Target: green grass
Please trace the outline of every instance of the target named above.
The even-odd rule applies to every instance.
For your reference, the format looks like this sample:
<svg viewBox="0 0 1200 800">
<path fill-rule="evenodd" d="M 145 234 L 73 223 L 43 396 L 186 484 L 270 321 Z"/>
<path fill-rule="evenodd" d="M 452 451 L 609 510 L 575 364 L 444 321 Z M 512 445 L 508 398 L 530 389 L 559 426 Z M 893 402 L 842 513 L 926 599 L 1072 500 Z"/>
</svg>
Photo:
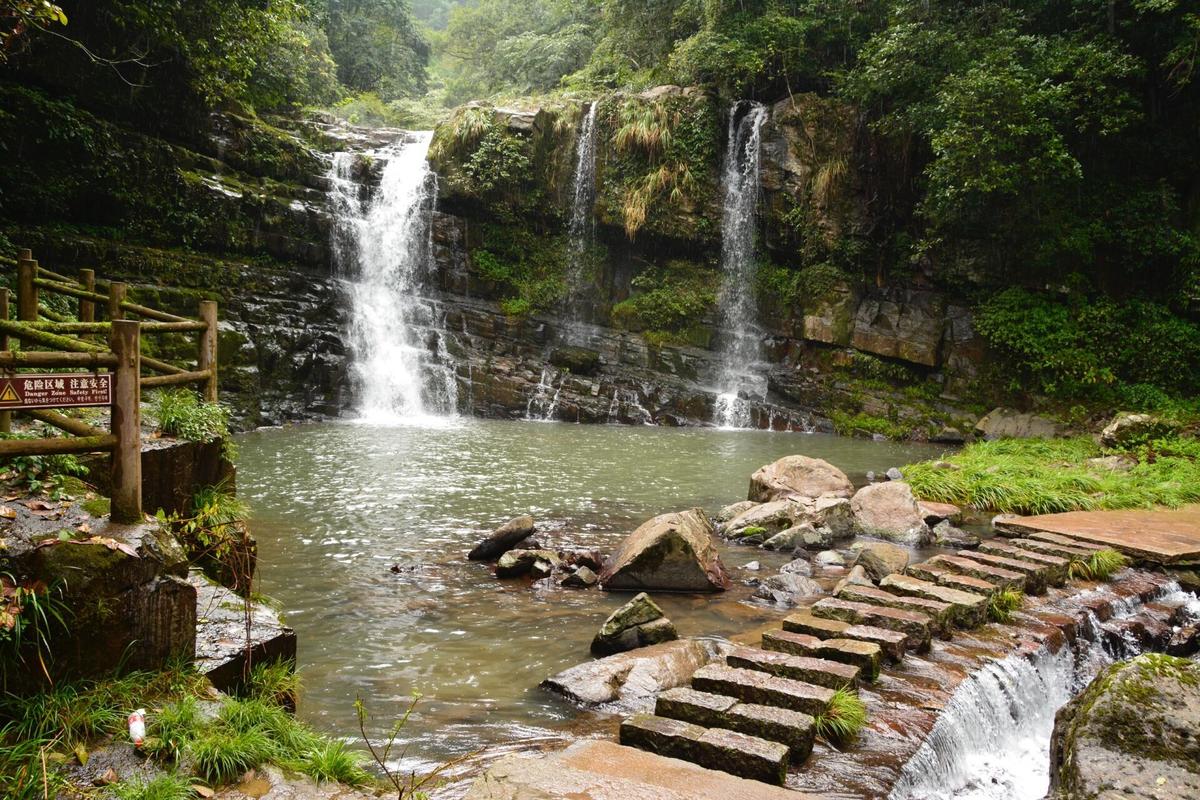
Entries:
<svg viewBox="0 0 1200 800">
<path fill-rule="evenodd" d="M 844 745 L 853 742 L 867 722 L 867 709 L 863 702 L 852 689 L 839 689 L 835 691 L 827 710 L 815 718 L 817 734 L 836 745 Z"/>
<path fill-rule="evenodd" d="M 247 691 L 250 696 L 269 701 L 277 705 L 287 705 L 296 701 L 301 689 L 301 681 L 291 662 L 271 662 L 271 663 L 255 665 L 252 670 Z"/>
<path fill-rule="evenodd" d="M 1001 440 L 975 443 L 940 461 L 928 461 L 908 465 L 902 469 L 915 494 L 921 499 L 1008 513 L 1041 514 L 1080 510 L 1162 507 L 1175 507 L 1200 501 L 1200 442 L 1185 438 L 1158 440 L 1123 454 L 1137 460 L 1127 472 L 1088 465 L 1087 460 L 1111 454 L 1086 437 L 1061 440 Z"/>
<path fill-rule="evenodd" d="M 320 782 L 332 781 L 353 786 L 362 786 L 371 780 L 370 775 L 362 768 L 362 759 L 358 754 L 348 750 L 344 742 L 338 741 L 328 741 L 319 744 L 308 751 L 301 761 L 288 763 L 288 766 L 307 775 Z"/>
<path fill-rule="evenodd" d="M 248 770 L 266 762 L 277 752 L 269 736 L 260 730 L 230 731 L 219 725 L 201 731 L 185 745 L 187 755 L 191 758 L 198 775 L 215 784 L 229 782 Z"/>
<path fill-rule="evenodd" d="M 1116 550 L 1105 548 L 1094 552 L 1087 558 L 1073 559 L 1069 566 L 1069 578 L 1098 581 L 1106 581 L 1113 575 L 1129 565 L 1129 559 Z"/>
<path fill-rule="evenodd" d="M 50 740 L 22 738 L 13 733 L 11 725 L 0 729 L 0 796 L 8 800 L 45 800 L 46 795 L 53 797 L 66 788 L 66 782 L 61 773 L 53 763 L 43 759 L 53 744 Z"/>
<path fill-rule="evenodd" d="M 1013 613 L 1022 607 L 1024 596 L 1021 591 L 1011 588 L 994 591 L 988 598 L 987 616 L 992 622 L 1007 623 L 1012 620 Z"/>
<path fill-rule="evenodd" d="M 128 781 L 114 785 L 111 790 L 117 800 L 191 800 L 196 796 L 191 787 L 192 783 L 186 776 L 171 774 L 156 777 L 148 781 Z"/>
</svg>

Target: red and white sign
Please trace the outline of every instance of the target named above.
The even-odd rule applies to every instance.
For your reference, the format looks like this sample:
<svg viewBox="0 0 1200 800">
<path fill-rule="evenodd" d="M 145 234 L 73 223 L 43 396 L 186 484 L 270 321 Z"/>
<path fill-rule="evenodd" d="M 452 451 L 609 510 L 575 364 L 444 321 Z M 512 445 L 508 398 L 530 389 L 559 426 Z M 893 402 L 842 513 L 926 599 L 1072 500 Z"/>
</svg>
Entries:
<svg viewBox="0 0 1200 800">
<path fill-rule="evenodd" d="M 28 374 L 0 377 L 0 410 L 104 406 L 112 403 L 112 374 L 69 373 L 65 374 Z"/>
</svg>

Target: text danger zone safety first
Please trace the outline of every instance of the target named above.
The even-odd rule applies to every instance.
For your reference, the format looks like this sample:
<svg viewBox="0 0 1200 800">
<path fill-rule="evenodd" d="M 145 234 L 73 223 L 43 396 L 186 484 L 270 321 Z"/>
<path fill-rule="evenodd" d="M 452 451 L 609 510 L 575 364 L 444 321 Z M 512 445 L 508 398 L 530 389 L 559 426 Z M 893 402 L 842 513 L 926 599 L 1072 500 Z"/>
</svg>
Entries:
<svg viewBox="0 0 1200 800">
<path fill-rule="evenodd" d="M 0 377 L 0 410 L 101 406 L 110 405 L 112 401 L 112 374 L 93 374 L 71 373 L 67 374 L 33 374 Z"/>
</svg>

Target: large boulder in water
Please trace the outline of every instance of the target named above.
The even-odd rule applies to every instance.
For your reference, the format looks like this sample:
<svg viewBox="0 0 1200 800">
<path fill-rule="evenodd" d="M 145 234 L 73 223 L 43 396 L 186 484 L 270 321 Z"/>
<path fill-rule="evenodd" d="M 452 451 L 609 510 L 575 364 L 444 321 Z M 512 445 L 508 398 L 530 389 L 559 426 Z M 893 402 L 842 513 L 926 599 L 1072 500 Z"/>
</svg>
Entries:
<svg viewBox="0 0 1200 800">
<path fill-rule="evenodd" d="M 751 476 L 748 499 L 758 502 L 767 502 L 791 496 L 812 497 L 827 495 L 850 498 L 854 491 L 852 483 L 842 471 L 826 461 L 801 455 L 790 455 L 761 468 Z"/>
<path fill-rule="evenodd" d="M 855 524 L 864 533 L 904 544 L 917 545 L 930 542 L 932 535 L 909 485 L 902 481 L 890 481 L 885 483 L 871 484 L 859 490 L 850 501 Z"/>
<path fill-rule="evenodd" d="M 510 550 L 533 533 L 535 529 L 534 519 L 528 515 L 523 515 L 510 520 L 498 528 L 471 550 L 468 555 L 468 560 L 487 561 L 495 560 Z"/>
<path fill-rule="evenodd" d="M 1158 654 L 1148 654 L 1108 667 L 1077 697 L 1057 712 L 1051 744 L 1051 785 L 1048 797 L 1064 800 L 1117 797 L 1135 799 L 1200 798 L 1200 736 L 1200 663 Z"/>
<path fill-rule="evenodd" d="M 664 514 L 650 520 L 642 525 L 623 541 L 616 553 L 608 561 L 600 576 L 601 588 L 612 591 L 647 591 L 710 592 L 726 590 L 730 582 L 712 539 L 713 525 L 702 509 L 695 508 L 688 511 Z"/>
<path fill-rule="evenodd" d="M 586 707 L 613 704 L 629 710 L 642 710 L 651 707 L 658 693 L 667 689 L 687 685 L 694 673 L 701 667 L 722 655 L 721 644 L 708 640 L 684 639 L 641 648 L 591 661 L 570 668 L 543 681 L 541 687 Z"/>
</svg>

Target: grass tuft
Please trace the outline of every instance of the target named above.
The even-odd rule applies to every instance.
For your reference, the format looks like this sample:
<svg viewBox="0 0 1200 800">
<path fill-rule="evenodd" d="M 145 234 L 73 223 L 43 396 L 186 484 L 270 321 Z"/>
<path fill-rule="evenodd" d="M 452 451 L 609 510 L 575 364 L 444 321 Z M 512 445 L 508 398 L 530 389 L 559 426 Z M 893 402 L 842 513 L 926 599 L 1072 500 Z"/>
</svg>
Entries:
<svg viewBox="0 0 1200 800">
<path fill-rule="evenodd" d="M 135 780 L 116 784 L 111 789 L 117 800 L 191 800 L 195 797 L 190 780 L 184 776 L 172 774 L 156 777 L 148 781 Z"/>
<path fill-rule="evenodd" d="M 301 681 L 291 662 L 272 662 L 254 666 L 249 680 L 248 693 L 251 697 L 267 701 L 280 706 L 287 706 L 295 703 L 301 688 Z"/>
<path fill-rule="evenodd" d="M 1098 581 L 1106 581 L 1113 575 L 1128 566 L 1130 562 L 1122 553 L 1110 548 L 1106 548 L 1096 551 L 1086 558 L 1073 559 L 1069 566 L 1069 578 Z"/>
<path fill-rule="evenodd" d="M 267 734 L 260 730 L 232 731 L 218 727 L 204 730 L 186 744 L 186 752 L 191 758 L 198 775 L 215 784 L 229 782 L 251 769 L 272 759 L 278 751 Z"/>
<path fill-rule="evenodd" d="M 834 692 L 833 697 L 827 709 L 815 718 L 817 734 L 836 745 L 844 745 L 853 741 L 865 726 L 867 719 L 866 705 L 852 689 L 839 689 Z"/>
<path fill-rule="evenodd" d="M 1013 613 L 1022 607 L 1024 596 L 1021 591 L 1011 588 L 994 591 L 989 597 L 987 612 L 988 617 L 992 622 L 1009 623 L 1012 619 Z"/>
<path fill-rule="evenodd" d="M 307 752 L 299 761 L 288 764 L 293 768 L 321 782 L 331 781 L 353 786 L 362 786 L 370 781 L 370 776 L 363 768 L 360 756 L 347 748 L 343 741 L 326 741 L 318 744 Z"/>
</svg>

